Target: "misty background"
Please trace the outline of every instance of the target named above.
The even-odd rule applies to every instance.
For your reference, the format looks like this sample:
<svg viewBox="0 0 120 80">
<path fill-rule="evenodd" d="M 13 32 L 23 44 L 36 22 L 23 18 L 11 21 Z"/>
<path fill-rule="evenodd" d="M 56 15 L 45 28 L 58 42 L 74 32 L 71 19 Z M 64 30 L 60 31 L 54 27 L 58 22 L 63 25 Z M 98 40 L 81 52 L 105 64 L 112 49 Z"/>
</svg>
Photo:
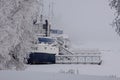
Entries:
<svg viewBox="0 0 120 80">
<path fill-rule="evenodd" d="M 53 27 L 58 28 L 65 30 L 64 31 L 64 33 L 68 34 L 71 40 L 71 43 L 74 45 L 80 46 L 84 44 L 87 44 L 87 46 L 93 46 L 93 44 L 99 46 L 99 45 L 104 46 L 114 46 L 118 47 L 120 42 L 120 38 L 116 32 L 115 33 L 115 28 L 111 26 L 112 22 L 113 21 L 115 17 L 114 12 L 115 14 L 114 10 L 111 9 L 109 5 L 109 0 L 53 0 L 54 4 L 54 9 L 53 7 L 54 15 L 55 18 L 54 23 L 57 24 Z"/>
</svg>

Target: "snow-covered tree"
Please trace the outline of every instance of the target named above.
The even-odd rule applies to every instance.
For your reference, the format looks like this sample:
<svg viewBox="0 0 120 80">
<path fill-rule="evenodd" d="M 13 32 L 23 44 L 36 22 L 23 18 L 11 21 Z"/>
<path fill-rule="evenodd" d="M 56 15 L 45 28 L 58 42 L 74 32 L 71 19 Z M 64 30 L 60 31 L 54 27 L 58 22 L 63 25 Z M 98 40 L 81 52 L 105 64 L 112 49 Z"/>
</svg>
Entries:
<svg viewBox="0 0 120 80">
<path fill-rule="evenodd" d="M 33 21 L 37 19 L 37 18 L 40 13 L 38 9 L 39 9 L 40 5 L 39 6 L 40 0 L 0 0 L 0 69 L 9 69 L 13 68 L 18 69 L 23 69 L 24 67 L 25 59 L 28 53 L 30 52 L 31 48 L 34 38 L 34 28 Z"/>
<path fill-rule="evenodd" d="M 113 7 L 116 11 L 115 15 L 116 13 L 116 17 L 114 21 L 113 22 L 113 23 L 116 28 L 117 29 L 115 29 L 118 34 L 120 35 L 120 0 L 110 0 L 110 5 L 112 9 Z"/>
</svg>

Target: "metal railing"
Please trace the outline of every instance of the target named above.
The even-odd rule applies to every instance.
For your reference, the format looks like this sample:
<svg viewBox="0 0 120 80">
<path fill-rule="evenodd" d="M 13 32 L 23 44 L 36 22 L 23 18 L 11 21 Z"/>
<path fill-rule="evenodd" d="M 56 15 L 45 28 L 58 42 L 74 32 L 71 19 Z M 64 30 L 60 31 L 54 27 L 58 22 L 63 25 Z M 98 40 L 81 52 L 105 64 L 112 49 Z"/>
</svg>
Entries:
<svg viewBox="0 0 120 80">
<path fill-rule="evenodd" d="M 56 55 L 56 63 L 59 64 L 99 64 L 100 65 L 102 61 L 101 58 L 101 56 L 89 56 L 91 55 L 86 56 L 82 55 L 84 56 L 80 55 Z"/>
</svg>

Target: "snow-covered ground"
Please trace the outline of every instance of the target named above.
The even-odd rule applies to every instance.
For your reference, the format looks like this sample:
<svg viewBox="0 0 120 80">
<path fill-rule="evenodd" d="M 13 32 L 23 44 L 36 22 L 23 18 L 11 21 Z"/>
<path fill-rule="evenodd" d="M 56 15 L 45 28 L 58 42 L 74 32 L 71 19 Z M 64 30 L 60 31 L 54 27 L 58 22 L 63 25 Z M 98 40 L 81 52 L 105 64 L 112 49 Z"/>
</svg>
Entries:
<svg viewBox="0 0 120 80">
<path fill-rule="evenodd" d="M 120 77 L 120 70 L 119 72 L 120 64 L 119 65 L 120 57 L 120 53 L 119 44 L 118 46 L 114 44 L 115 45 L 110 45 L 110 44 L 108 45 L 103 47 L 99 46 L 92 47 L 93 48 L 98 48 L 102 53 L 102 59 L 103 61 L 101 65 L 97 65 L 83 64 L 57 64 L 41 65 L 27 65 L 27 67 L 25 71 L 0 71 L 0 80 L 36 80 L 34 79 L 39 80 L 37 79 L 42 80 L 119 80 L 120 78 L 117 77 Z M 83 49 L 90 48 L 91 48 L 91 45 L 89 48 L 89 45 L 85 45 L 88 47 L 84 47 L 86 46 L 84 45 L 79 48 L 85 48 Z M 94 46 L 93 44 L 92 46 Z"/>
<path fill-rule="evenodd" d="M 0 80 L 120 80 L 119 78 L 114 77 L 100 76 L 96 76 L 82 75 L 68 74 L 49 73 L 35 72 L 36 71 L 32 72 L 27 71 L 21 72 L 17 72 L 15 71 L 11 72 L 13 71 L 8 72 L 10 71 L 4 72 L 6 71 L 2 72 L 2 74 L 0 71 Z"/>
</svg>

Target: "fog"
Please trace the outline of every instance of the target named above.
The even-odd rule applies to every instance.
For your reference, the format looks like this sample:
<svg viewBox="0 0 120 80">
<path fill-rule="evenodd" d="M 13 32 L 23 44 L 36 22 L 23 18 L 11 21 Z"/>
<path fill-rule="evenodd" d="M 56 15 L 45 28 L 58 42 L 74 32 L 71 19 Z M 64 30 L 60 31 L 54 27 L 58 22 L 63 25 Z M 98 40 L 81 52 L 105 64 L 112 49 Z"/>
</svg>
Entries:
<svg viewBox="0 0 120 80">
<path fill-rule="evenodd" d="M 115 17 L 114 14 L 114 10 L 111 9 L 109 5 L 109 0 L 54 0 L 54 15 L 56 18 L 55 23 L 59 25 L 53 27 L 61 28 L 65 31 L 63 32 L 66 33 L 70 36 L 70 38 L 73 44 L 91 43 L 104 43 L 108 42 L 111 43 L 115 43 L 119 44 L 120 42 L 120 38 L 115 31 L 115 28 L 111 26 L 112 22 L 113 21 Z"/>
</svg>

